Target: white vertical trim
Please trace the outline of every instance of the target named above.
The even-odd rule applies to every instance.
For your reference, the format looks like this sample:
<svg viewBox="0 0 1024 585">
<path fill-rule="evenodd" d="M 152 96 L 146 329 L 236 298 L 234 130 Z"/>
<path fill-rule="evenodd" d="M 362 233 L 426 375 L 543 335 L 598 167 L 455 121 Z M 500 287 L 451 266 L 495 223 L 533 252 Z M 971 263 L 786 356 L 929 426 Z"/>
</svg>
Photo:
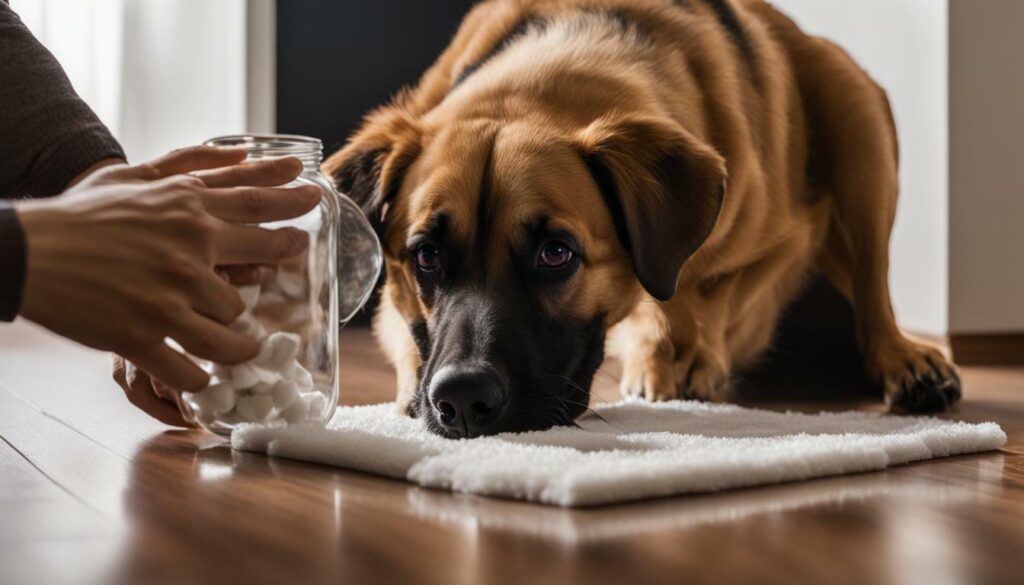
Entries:
<svg viewBox="0 0 1024 585">
<path fill-rule="evenodd" d="M 249 0 L 246 4 L 246 123 L 247 131 L 253 133 L 267 133 L 276 132 L 276 0 Z"/>
<path fill-rule="evenodd" d="M 982 334 L 1024 332 L 1024 155 L 1024 69 L 1018 57 L 1024 52 L 1024 38 L 1020 33 L 1024 20 L 1024 3 L 1019 0 L 990 0 L 975 3 L 964 0 L 950 3 L 950 228 L 951 232 L 950 265 L 951 282 L 950 329 L 953 334 Z"/>
</svg>

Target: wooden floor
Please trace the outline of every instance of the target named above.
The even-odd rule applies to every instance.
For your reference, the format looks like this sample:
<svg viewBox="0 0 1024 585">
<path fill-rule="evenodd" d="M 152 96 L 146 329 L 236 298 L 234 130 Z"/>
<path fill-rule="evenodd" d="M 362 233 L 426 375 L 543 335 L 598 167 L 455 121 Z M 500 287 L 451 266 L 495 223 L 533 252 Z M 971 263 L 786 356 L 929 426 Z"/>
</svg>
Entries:
<svg viewBox="0 0 1024 585">
<path fill-rule="evenodd" d="M 1002 452 L 956 457 L 873 473 L 702 496 L 691 496 L 589 510 L 567 510 L 435 492 L 365 475 L 229 451 L 219 439 L 198 431 L 169 431 L 132 409 L 110 381 L 106 356 L 75 347 L 23 323 L 0 328 L 0 583 L 234 583 L 403 582 L 456 584 L 577 582 L 678 583 L 926 583 L 1024 583 L 1024 370 L 968 369 L 965 373 L 966 400 L 948 417 L 972 421 L 997 420 L 1010 436 Z M 343 336 L 342 386 L 345 403 L 364 403 L 385 399 L 393 381 L 365 330 L 349 330 Z M 770 406 L 805 409 L 878 408 L 871 405 L 826 399 Z M 614 397 L 614 370 L 600 377 L 599 396 Z"/>
</svg>

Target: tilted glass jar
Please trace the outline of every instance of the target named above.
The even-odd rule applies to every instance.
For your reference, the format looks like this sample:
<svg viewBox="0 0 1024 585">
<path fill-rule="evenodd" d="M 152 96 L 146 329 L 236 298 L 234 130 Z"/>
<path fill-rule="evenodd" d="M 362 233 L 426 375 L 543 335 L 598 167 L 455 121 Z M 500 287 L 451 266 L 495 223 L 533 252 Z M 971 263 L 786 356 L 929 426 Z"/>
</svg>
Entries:
<svg viewBox="0 0 1024 585">
<path fill-rule="evenodd" d="M 345 324 L 367 302 L 382 268 L 382 250 L 376 234 L 355 203 L 337 191 L 319 169 L 322 158 L 322 143 L 314 138 L 286 135 L 244 135 L 213 138 L 206 145 L 247 147 L 249 161 L 290 156 L 298 157 L 304 165 L 301 175 L 287 186 L 315 185 L 324 192 L 319 206 L 299 218 L 260 225 L 270 228 L 295 227 L 309 234 L 309 250 L 280 264 L 272 282 L 238 288 L 247 310 L 231 327 L 260 339 L 260 354 L 248 362 L 230 366 L 198 361 L 211 375 L 211 384 L 201 392 L 184 394 L 182 402 L 186 417 L 215 433 L 228 435 L 238 424 L 275 421 L 325 423 L 332 416 L 338 401 L 338 327 Z"/>
</svg>

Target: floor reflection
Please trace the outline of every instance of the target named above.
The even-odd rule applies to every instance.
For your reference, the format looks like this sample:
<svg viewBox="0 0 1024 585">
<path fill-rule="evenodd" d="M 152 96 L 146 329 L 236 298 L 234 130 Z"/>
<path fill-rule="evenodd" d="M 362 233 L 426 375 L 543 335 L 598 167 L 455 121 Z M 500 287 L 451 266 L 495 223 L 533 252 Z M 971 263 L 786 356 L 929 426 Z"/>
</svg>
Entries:
<svg viewBox="0 0 1024 585">
<path fill-rule="evenodd" d="M 937 485 L 916 481 L 893 481 L 885 472 L 858 476 L 833 478 L 714 494 L 690 496 L 595 509 L 558 509 L 514 502 L 488 500 L 473 496 L 454 495 L 421 489 L 409 491 L 409 504 L 414 513 L 422 517 L 457 524 L 473 523 L 485 528 L 543 537 L 565 543 L 576 543 L 625 538 L 645 533 L 687 529 L 703 525 L 740 521 L 751 517 L 819 506 L 862 501 L 882 497 L 935 504 L 964 503 L 978 496 L 973 492 L 959 487 Z"/>
<path fill-rule="evenodd" d="M 125 501 L 129 531 L 125 537 L 119 581 L 189 581 L 214 574 L 225 581 L 283 579 L 302 573 L 306 580 L 376 580 L 384 563 L 392 579 L 420 581 L 428 574 L 445 583 L 475 583 L 504 570 L 512 577 L 542 568 L 569 582 L 590 576 L 602 554 L 643 554 L 662 567 L 696 566 L 753 537 L 759 546 L 782 546 L 803 538 L 808 525 L 831 537 L 850 529 L 871 546 L 854 554 L 873 556 L 880 561 L 879 577 L 908 576 L 899 563 L 924 562 L 921 551 L 955 553 L 956 534 L 937 513 L 981 509 L 990 504 L 1002 474 L 1001 453 L 949 459 L 944 473 L 957 468 L 961 485 L 936 480 L 928 464 L 906 466 L 887 471 L 695 496 L 688 496 L 589 509 L 565 509 L 430 490 L 364 474 L 231 450 L 225 443 L 192 434 L 167 433 L 149 441 L 135 456 Z M 207 555 L 204 568 L 176 563 L 177 559 L 195 557 L 197 549 Z M 916 543 L 923 534 L 932 541 L 924 548 Z"/>
<path fill-rule="evenodd" d="M 978 484 L 973 489 L 930 481 L 925 478 L 910 478 L 883 471 L 701 495 L 695 495 L 595 508 L 567 509 L 425 489 L 392 480 L 230 449 L 226 444 L 217 442 L 194 449 L 191 467 L 193 482 L 186 482 L 182 498 L 197 499 L 215 483 L 232 481 L 244 477 L 271 477 L 287 481 L 300 469 L 321 471 L 324 480 L 308 486 L 330 505 L 329 517 L 335 531 L 341 530 L 345 508 L 356 506 L 374 509 L 387 507 L 391 513 L 405 513 L 427 521 L 452 525 L 464 530 L 469 526 L 546 538 L 566 543 L 622 538 L 653 531 L 682 530 L 702 525 L 738 521 L 759 515 L 882 498 L 910 506 L 942 506 L 967 503 L 982 497 L 995 478 L 1001 477 L 1002 455 L 994 454 L 971 457 L 969 465 L 963 465 L 963 474 L 975 477 Z M 159 440 L 153 441 L 152 449 L 164 452 Z"/>
</svg>

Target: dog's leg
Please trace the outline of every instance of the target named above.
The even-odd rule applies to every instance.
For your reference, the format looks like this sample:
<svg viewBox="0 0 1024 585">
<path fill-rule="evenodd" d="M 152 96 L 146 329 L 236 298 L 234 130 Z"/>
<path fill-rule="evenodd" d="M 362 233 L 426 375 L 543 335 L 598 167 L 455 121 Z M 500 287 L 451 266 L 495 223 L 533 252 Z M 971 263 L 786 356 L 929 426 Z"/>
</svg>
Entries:
<svg viewBox="0 0 1024 585">
<path fill-rule="evenodd" d="M 891 306 L 888 280 L 890 232 L 894 221 L 898 191 L 896 135 L 887 99 L 881 89 L 839 48 L 821 40 L 810 40 L 803 47 L 797 69 L 809 108 L 810 121 L 827 139 L 819 146 L 827 152 L 825 183 L 835 202 L 836 220 L 832 225 L 842 233 L 830 239 L 830 245 L 846 247 L 832 253 L 830 270 L 838 287 L 847 290 L 855 310 L 858 336 L 865 354 L 868 371 L 882 383 L 887 403 L 896 409 L 919 412 L 942 410 L 960 397 L 960 380 L 954 367 L 938 349 L 908 339 L 898 329 Z"/>
<path fill-rule="evenodd" d="M 684 291 L 672 302 L 675 310 L 684 310 L 690 313 L 692 333 L 673 336 L 677 349 L 677 358 L 674 365 L 675 381 L 679 397 L 684 398 L 711 401 L 723 401 L 728 399 L 731 370 L 730 357 L 727 346 L 727 336 L 731 307 L 738 279 L 736 275 L 729 275 L 720 279 L 712 285 L 691 291 Z M 672 324 L 688 322 L 683 316 L 673 314 Z"/>
<path fill-rule="evenodd" d="M 420 356 L 414 339 L 405 320 L 394 305 L 389 289 L 385 288 L 378 311 L 373 324 L 374 332 L 386 356 L 395 369 L 397 382 L 396 407 L 401 413 L 409 414 L 411 404 L 416 392 L 419 381 Z"/>
<path fill-rule="evenodd" d="M 729 397 L 730 367 L 728 363 L 728 356 L 723 345 L 711 345 L 699 338 L 690 350 L 682 354 L 682 358 L 674 364 L 674 374 L 678 395 L 681 398 L 715 402 L 726 401 Z"/>
<path fill-rule="evenodd" d="M 624 397 L 641 397 L 654 401 L 682 398 L 716 401 L 727 400 L 730 368 L 726 339 L 730 301 L 736 278 L 730 277 L 716 284 L 713 291 L 707 294 L 696 291 L 682 291 L 669 303 L 660 303 L 649 297 L 643 299 L 628 317 L 611 329 L 608 335 L 607 352 L 621 361 L 623 368 L 620 390 Z"/>
<path fill-rule="evenodd" d="M 608 354 L 619 359 L 623 367 L 620 390 L 623 397 L 642 397 L 652 401 L 670 400 L 677 397 L 673 371 L 674 351 L 668 319 L 658 302 L 646 295 L 629 316 L 609 330 L 606 346 Z"/>
</svg>

